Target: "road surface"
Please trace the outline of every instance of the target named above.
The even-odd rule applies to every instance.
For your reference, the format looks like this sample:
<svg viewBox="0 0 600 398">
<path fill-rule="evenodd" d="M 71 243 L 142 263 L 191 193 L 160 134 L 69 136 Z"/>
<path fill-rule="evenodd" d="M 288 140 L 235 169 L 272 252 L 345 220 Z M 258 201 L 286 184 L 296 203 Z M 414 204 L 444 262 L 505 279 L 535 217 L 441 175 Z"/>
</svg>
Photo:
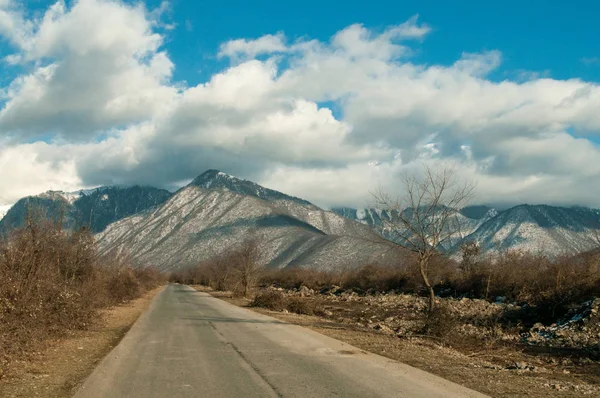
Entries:
<svg viewBox="0 0 600 398">
<path fill-rule="evenodd" d="M 365 353 L 354 347 L 310 330 L 238 307 L 186 286 L 170 284 L 154 298 L 148 310 L 141 316 L 118 346 L 106 356 L 76 394 L 76 398 L 185 397 L 449 397 L 483 397 L 483 395 L 425 372 L 380 356 Z"/>
</svg>

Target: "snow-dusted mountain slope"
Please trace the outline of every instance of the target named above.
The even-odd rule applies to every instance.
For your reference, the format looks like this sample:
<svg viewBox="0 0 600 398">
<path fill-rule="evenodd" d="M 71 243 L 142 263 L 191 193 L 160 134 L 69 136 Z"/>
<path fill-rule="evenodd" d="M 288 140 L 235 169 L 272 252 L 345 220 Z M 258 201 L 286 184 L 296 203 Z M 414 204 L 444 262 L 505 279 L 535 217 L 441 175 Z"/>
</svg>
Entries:
<svg viewBox="0 0 600 398">
<path fill-rule="evenodd" d="M 471 206 L 455 212 L 456 222 L 454 225 L 460 225 L 459 229 L 446 246 L 449 249 L 460 243 L 465 237 L 471 234 L 475 231 L 483 224 L 498 213 L 495 209 L 484 206 Z M 351 208 L 334 208 L 332 211 L 347 218 L 354 220 L 371 227 L 391 239 L 394 239 L 394 234 L 390 232 L 390 226 L 396 227 L 401 225 L 398 223 L 390 222 L 393 218 L 390 213 L 380 209 L 370 208 L 355 209 Z M 407 231 L 402 231 L 402 234 L 407 234 Z"/>
<path fill-rule="evenodd" d="M 97 235 L 97 242 L 102 253 L 115 253 L 128 255 L 134 263 L 140 266 L 155 266 L 165 271 L 194 265 L 238 247 L 248 238 L 255 238 L 260 244 L 261 261 L 271 267 L 281 267 L 292 266 L 331 270 L 357 267 L 369 263 L 391 261 L 393 252 L 385 245 L 371 228 L 344 218 L 337 214 L 323 210 L 305 201 L 267 189 L 251 182 L 209 171 L 178 192 L 161 206 L 154 210 L 141 213 L 112 224 L 104 231 Z"/>
<path fill-rule="evenodd" d="M 23 226 L 27 216 L 28 208 L 37 212 L 41 212 L 50 219 L 57 219 L 62 216 L 64 226 L 69 228 L 83 225 L 91 226 L 92 231 L 97 232 L 102 231 L 108 224 L 162 203 L 173 194 L 165 190 L 150 187 L 132 186 L 109 186 L 75 192 L 49 191 L 38 195 L 20 199 L 15 205 L 11 207 L 0 221 L 0 231 Z"/>
<path fill-rule="evenodd" d="M 479 242 L 484 251 L 495 251 L 499 249 L 514 249 L 528 251 L 537 251 L 552 255 L 557 255 L 562 253 L 573 254 L 592 249 L 598 246 L 595 236 L 600 233 L 600 210 L 578 207 L 567 208 L 542 205 L 520 205 L 501 212 L 481 225 L 478 229 L 464 239 Z"/>
<path fill-rule="evenodd" d="M 600 233 L 600 210 L 578 207 L 557 207 L 542 205 L 521 205 L 501 211 L 485 206 L 472 206 L 461 209 L 457 215 L 461 219 L 462 230 L 460 235 L 453 241 L 453 250 L 457 250 L 463 242 L 474 241 L 479 243 L 483 252 L 494 252 L 500 250 L 512 250 L 537 251 L 551 255 L 557 255 L 563 253 L 573 254 L 588 250 L 598 246 L 595 236 Z M 339 208 L 333 210 L 337 213 L 380 230 L 382 224 L 381 217 L 390 217 L 383 212 L 373 209 L 361 209 Z"/>
</svg>

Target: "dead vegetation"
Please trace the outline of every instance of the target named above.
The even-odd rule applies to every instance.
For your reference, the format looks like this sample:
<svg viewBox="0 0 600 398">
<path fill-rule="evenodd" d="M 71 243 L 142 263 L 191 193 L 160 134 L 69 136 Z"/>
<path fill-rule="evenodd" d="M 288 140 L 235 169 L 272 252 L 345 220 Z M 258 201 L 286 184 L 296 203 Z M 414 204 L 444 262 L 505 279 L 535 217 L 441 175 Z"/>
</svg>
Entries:
<svg viewBox="0 0 600 398">
<path fill-rule="evenodd" d="M 432 260 L 444 248 L 452 245 L 452 241 L 464 233 L 462 219 L 456 210 L 465 207 L 471 197 L 474 190 L 474 185 L 470 183 L 460 184 L 453 168 L 448 165 L 435 170 L 425 164 L 421 175 L 404 175 L 401 181 L 403 192 L 402 196 L 394 197 L 381 190 L 374 194 L 374 206 L 389 216 L 381 218 L 383 225 L 383 234 L 389 238 L 387 242 L 401 246 L 415 253 L 422 282 L 428 292 L 429 300 L 429 311 L 433 312 L 435 307 L 435 297 L 434 284 L 430 279 L 431 270 L 435 264 Z"/>
<path fill-rule="evenodd" d="M 210 287 L 215 290 L 224 291 L 230 291 L 239 296 L 250 297 L 256 287 L 260 282 L 265 271 L 263 265 L 258 262 L 258 244 L 256 240 L 249 239 L 237 248 L 230 251 L 226 254 L 221 256 L 215 256 L 208 260 L 201 262 L 197 267 L 186 269 L 182 271 L 172 273 L 170 277 L 170 281 L 186 284 L 199 284 Z"/>
<path fill-rule="evenodd" d="M 47 220 L 41 214 L 31 211 L 23 228 L 13 231 L 0 241 L 0 330 L 0 379 L 14 359 L 22 359 L 42 341 L 61 336 L 70 331 L 88 328 L 95 320 L 99 309 L 138 297 L 141 293 L 162 283 L 164 278 L 156 271 L 149 269 L 131 269 L 128 264 L 105 258 L 99 258 L 92 234 L 85 228 L 74 231 L 63 230 L 60 222 Z"/>
</svg>

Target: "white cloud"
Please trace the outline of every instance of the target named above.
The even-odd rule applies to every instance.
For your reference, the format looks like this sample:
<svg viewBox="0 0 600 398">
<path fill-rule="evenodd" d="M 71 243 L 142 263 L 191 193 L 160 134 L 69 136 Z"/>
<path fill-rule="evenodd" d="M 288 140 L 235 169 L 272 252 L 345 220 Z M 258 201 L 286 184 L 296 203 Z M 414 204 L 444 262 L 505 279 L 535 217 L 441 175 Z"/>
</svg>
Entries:
<svg viewBox="0 0 600 398">
<path fill-rule="evenodd" d="M 220 46 L 219 57 L 228 57 L 236 59 L 240 58 L 244 59 L 257 57 L 257 55 L 268 54 L 287 51 L 287 48 L 285 44 L 285 37 L 281 34 L 271 35 L 271 34 L 263 36 L 257 39 L 238 39 L 226 42 Z"/>
<path fill-rule="evenodd" d="M 423 39 L 432 29 L 415 18 L 377 33 L 360 24 L 344 27 L 328 41 L 304 40 L 288 43 L 283 33 L 229 41 L 220 47 L 219 56 L 231 58 L 231 65 L 193 88 L 172 81 L 173 64 L 156 29 L 165 28 L 156 22 L 168 8 L 167 3 L 154 12 L 116 0 L 80 0 L 71 6 L 58 2 L 38 21 L 27 21 L 13 3 L 0 0 L 0 34 L 9 35 L 1 16 L 24 28 L 10 39 L 19 49 L 17 54 L 5 54 L 16 63 L 28 63 L 30 72 L 17 77 L 4 91 L 7 103 L 0 112 L 0 136 L 6 137 L 0 150 L 2 162 L 20 168 L 15 175 L 5 167 L 0 169 L 1 203 L 48 189 L 72 189 L 76 186 L 134 182 L 170 187 L 210 168 L 218 168 L 324 205 L 366 205 L 370 191 L 380 185 L 392 191 L 397 189 L 395 177 L 401 172 L 418 168 L 419 163 L 455 162 L 462 177 L 478 180 L 478 201 L 495 203 L 542 202 L 600 206 L 600 189 L 590 182 L 600 178 L 600 150 L 590 138 L 600 133 L 600 87 L 578 79 L 556 80 L 529 73 L 527 79 L 494 81 L 488 76 L 501 67 L 501 52 L 466 53 L 451 65 L 427 65 L 411 62 L 413 39 Z M 27 143 L 41 136 L 51 143 Z M 338 112 L 333 112 L 325 102 L 332 102 Z"/>
<path fill-rule="evenodd" d="M 24 18 L 23 11 L 17 2 L 13 0 L 0 0 L 0 36 L 4 36 L 13 44 L 21 48 L 25 48 L 32 34 L 33 24 Z"/>
<path fill-rule="evenodd" d="M 169 80 L 174 66 L 164 52 L 158 51 L 162 41 L 161 36 L 152 32 L 152 25 L 144 8 L 106 0 L 78 0 L 70 10 L 61 2 L 56 3 L 47 11 L 23 50 L 22 59 L 35 64 L 33 73 L 15 78 L 8 91 L 8 102 L 0 114 L 0 129 L 4 134 L 26 138 L 46 135 L 50 132 L 81 139 L 89 138 L 99 131 L 117 126 L 147 120 L 160 111 L 161 104 L 172 100 L 177 94 L 177 89 L 166 84 Z"/>
<path fill-rule="evenodd" d="M 61 161 L 52 159 L 55 157 L 50 153 L 58 149 L 44 143 L 36 143 L 10 147 L 0 147 L 0 204 L 11 204 L 16 202 L 19 198 L 57 188 L 68 190 L 80 189 L 84 184 L 78 176 L 74 161 L 70 160 Z"/>
<path fill-rule="evenodd" d="M 396 38 L 407 39 L 422 39 L 432 31 L 431 27 L 426 24 L 418 25 L 418 19 L 419 17 L 418 14 L 412 17 L 407 21 L 401 24 L 394 28 L 387 34 L 390 39 Z"/>
</svg>

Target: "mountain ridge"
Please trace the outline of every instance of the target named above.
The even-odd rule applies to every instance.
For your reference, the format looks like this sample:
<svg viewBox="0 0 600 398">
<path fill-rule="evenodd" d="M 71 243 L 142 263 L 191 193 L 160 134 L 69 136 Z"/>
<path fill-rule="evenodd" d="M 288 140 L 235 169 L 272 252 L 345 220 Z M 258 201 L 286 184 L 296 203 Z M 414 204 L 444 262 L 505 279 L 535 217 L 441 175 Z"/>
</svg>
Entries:
<svg viewBox="0 0 600 398">
<path fill-rule="evenodd" d="M 391 217 L 387 213 L 378 209 L 341 207 L 329 210 L 323 209 L 306 200 L 264 187 L 249 180 L 238 178 L 211 168 L 174 193 L 148 186 L 133 185 L 121 186 L 107 186 L 73 192 L 51 191 L 21 199 L 9 209 L 4 218 L 0 219 L 0 230 L 6 231 L 10 227 L 22 225 L 28 205 L 42 207 L 52 219 L 67 209 L 67 228 L 92 223 L 92 231 L 100 234 L 112 224 L 129 217 L 134 219 L 146 217 L 179 193 L 192 189 L 200 190 L 205 196 L 209 191 L 234 194 L 226 197 L 232 210 L 241 197 L 253 198 L 266 205 L 269 211 L 263 209 L 261 215 L 237 213 L 238 222 L 253 224 L 253 228 L 266 228 L 273 232 L 277 226 L 284 228 L 296 228 L 302 231 L 301 236 L 320 234 L 332 241 L 334 236 L 350 236 L 354 238 L 377 241 L 374 230 L 381 232 L 383 219 Z M 564 207 L 547 205 L 522 204 L 501 210 L 485 205 L 468 206 L 456 212 L 466 227 L 452 242 L 447 251 L 458 250 L 461 244 L 468 241 L 477 241 L 484 252 L 513 249 L 531 251 L 540 250 L 548 254 L 576 253 L 595 248 L 594 238 L 600 230 L 600 210 L 579 206 Z M 228 228 L 233 231 L 240 227 L 230 218 Z M 302 247 L 299 241 L 290 246 Z M 226 211 L 220 210 L 223 216 L 228 215 Z M 261 208 L 255 203 L 251 208 Z M 212 231 L 222 233 L 222 228 Z M 255 217 L 250 222 L 247 216 Z"/>
<path fill-rule="evenodd" d="M 479 244 L 483 252 L 495 252 L 502 250 L 540 251 L 550 255 L 574 254 L 592 249 L 599 244 L 594 241 L 594 236 L 600 232 L 600 210 L 579 206 L 564 207 L 541 204 L 540 205 L 522 204 L 501 211 L 488 206 L 468 206 L 458 211 L 465 219 L 464 237 L 455 242 L 451 251 L 457 251 L 462 243 L 474 241 Z M 336 212 L 347 217 L 356 217 L 357 221 L 367 224 L 376 229 L 380 226 L 377 219 L 377 214 L 382 214 L 381 210 L 367 209 L 337 208 Z"/>
<path fill-rule="evenodd" d="M 227 189 L 233 192 L 257 197 L 262 199 L 271 200 L 292 200 L 299 203 L 307 205 L 313 205 L 309 201 L 282 193 L 262 186 L 251 181 L 233 176 L 215 169 L 209 169 L 194 179 L 186 186 L 196 186 L 207 189 Z"/>
<path fill-rule="evenodd" d="M 65 228 L 76 228 L 82 226 L 88 226 L 94 232 L 99 232 L 111 223 L 161 203 L 172 195 L 169 191 L 147 186 L 134 185 L 130 186 L 105 186 L 92 189 L 72 192 L 56 191 L 47 191 L 40 194 L 26 197 L 21 199 L 14 204 L 0 221 L 0 231 L 7 231 L 24 225 L 29 209 L 34 209 L 42 215 L 54 221 L 58 221 L 62 217 L 62 222 Z"/>
</svg>

